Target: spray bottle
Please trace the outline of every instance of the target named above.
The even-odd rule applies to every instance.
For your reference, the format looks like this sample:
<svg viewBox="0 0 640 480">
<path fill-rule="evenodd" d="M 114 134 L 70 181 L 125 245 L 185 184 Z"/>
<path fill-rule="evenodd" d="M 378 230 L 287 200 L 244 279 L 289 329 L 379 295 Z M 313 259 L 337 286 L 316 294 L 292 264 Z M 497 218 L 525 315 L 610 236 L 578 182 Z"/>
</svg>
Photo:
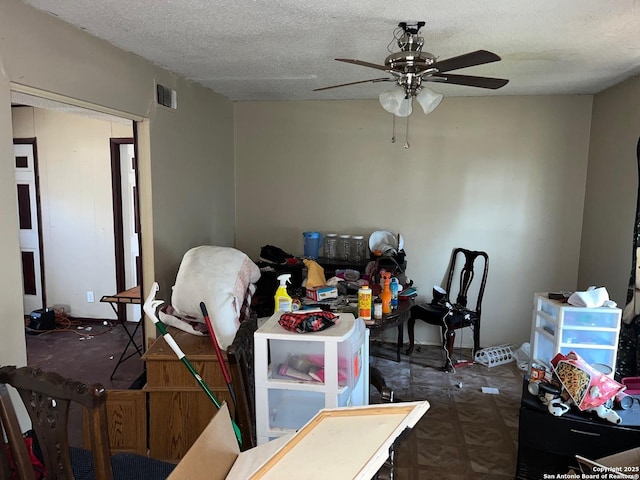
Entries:
<svg viewBox="0 0 640 480">
<path fill-rule="evenodd" d="M 275 312 L 282 311 L 288 312 L 292 311 L 292 300 L 291 296 L 287 293 L 287 283 L 290 283 L 291 274 L 282 274 L 277 277 L 280 283 L 277 289 L 274 297 L 275 303 Z"/>
</svg>

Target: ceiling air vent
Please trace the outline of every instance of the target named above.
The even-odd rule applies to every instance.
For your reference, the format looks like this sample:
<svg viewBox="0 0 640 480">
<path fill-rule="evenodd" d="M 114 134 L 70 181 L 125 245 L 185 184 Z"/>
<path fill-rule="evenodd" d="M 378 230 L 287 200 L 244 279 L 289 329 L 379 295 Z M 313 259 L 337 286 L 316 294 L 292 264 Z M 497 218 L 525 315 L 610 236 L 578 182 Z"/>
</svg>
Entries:
<svg viewBox="0 0 640 480">
<path fill-rule="evenodd" d="M 175 109 L 177 108 L 177 92 L 163 85 L 157 84 L 156 88 L 157 90 L 157 100 L 158 104 L 162 105 L 168 108 Z"/>
</svg>

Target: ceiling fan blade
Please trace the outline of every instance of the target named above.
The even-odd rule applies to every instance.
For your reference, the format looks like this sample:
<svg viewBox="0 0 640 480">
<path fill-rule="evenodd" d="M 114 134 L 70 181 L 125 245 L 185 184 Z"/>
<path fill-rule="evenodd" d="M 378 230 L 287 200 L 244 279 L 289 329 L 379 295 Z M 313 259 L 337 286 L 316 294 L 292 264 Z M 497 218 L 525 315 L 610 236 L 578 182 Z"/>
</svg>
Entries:
<svg viewBox="0 0 640 480">
<path fill-rule="evenodd" d="M 362 66 L 376 69 L 386 71 L 390 71 L 387 66 L 383 65 L 380 65 L 376 64 L 355 59 L 347 59 L 337 58 L 334 60 L 338 61 L 353 64 Z"/>
<path fill-rule="evenodd" d="M 479 50 L 472 52 L 440 61 L 436 62 L 430 66 L 433 68 L 437 68 L 439 72 L 446 72 L 463 68 L 473 66 L 489 63 L 502 60 L 499 56 L 491 52 L 484 50 Z"/>
<path fill-rule="evenodd" d="M 491 89 L 498 89 L 506 85 L 510 81 L 506 79 L 487 77 L 473 76 L 449 74 L 446 73 L 441 76 L 434 76 L 425 80 L 438 81 L 445 83 L 463 85 L 467 86 Z"/>
<path fill-rule="evenodd" d="M 352 85 L 372 82 L 373 83 L 378 82 L 391 81 L 395 81 L 395 79 L 393 78 L 389 78 L 385 77 L 383 78 L 379 78 L 359 81 L 341 84 L 325 87 L 315 89 L 312 91 L 319 91 L 331 89 L 346 86 Z"/>
</svg>

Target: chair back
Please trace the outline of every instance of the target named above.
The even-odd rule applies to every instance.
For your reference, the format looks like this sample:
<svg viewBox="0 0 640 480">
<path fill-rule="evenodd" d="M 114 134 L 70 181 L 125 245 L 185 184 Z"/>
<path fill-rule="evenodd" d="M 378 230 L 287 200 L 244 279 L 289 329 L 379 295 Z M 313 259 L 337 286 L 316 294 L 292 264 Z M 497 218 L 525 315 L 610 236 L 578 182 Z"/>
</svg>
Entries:
<svg viewBox="0 0 640 480">
<path fill-rule="evenodd" d="M 12 432 L 9 442 L 17 460 L 24 454 L 28 455 L 21 436 L 19 426 L 12 425 L 15 414 L 5 385 L 10 385 L 17 390 L 30 417 L 45 463 L 48 480 L 74 479 L 67 431 L 70 402 L 76 402 L 86 409 L 90 420 L 89 424 L 94 472 L 96 480 L 113 480 L 113 476 L 108 439 L 105 404 L 107 391 L 99 384 L 90 385 L 64 378 L 55 372 L 47 372 L 31 367 L 4 366 L 0 368 L 0 409 L 5 430 Z M 32 479 L 34 474 L 23 473 L 17 464 L 21 478 Z M 10 404 L 13 415 L 8 413 Z"/>
<path fill-rule="evenodd" d="M 254 348 L 254 333 L 257 329 L 257 320 L 254 316 L 241 323 L 232 343 L 227 350 L 227 357 L 230 368 L 231 379 L 236 396 L 236 403 L 235 407 L 236 419 L 242 435 L 242 452 L 257 445 L 255 406 Z"/>
<path fill-rule="evenodd" d="M 453 296 L 452 287 L 455 274 L 457 273 L 458 287 L 457 295 L 455 298 L 455 303 L 461 306 L 480 313 L 488 274 L 489 261 L 487 253 L 482 251 L 473 251 L 461 248 L 455 248 L 452 253 L 446 287 L 450 300 L 453 300 Z M 476 260 L 480 259 L 480 263 L 478 271 L 482 273 L 480 284 L 475 286 L 473 291 L 477 291 L 477 296 L 475 299 L 475 305 L 468 305 L 469 296 L 469 292 L 476 274 Z"/>
</svg>

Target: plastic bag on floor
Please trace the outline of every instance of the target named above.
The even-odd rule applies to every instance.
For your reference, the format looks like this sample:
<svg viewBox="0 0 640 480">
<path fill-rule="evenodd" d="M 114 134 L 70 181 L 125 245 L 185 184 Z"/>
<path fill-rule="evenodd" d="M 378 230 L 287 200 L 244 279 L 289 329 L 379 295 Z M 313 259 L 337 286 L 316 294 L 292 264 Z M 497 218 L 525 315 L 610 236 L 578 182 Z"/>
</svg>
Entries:
<svg viewBox="0 0 640 480">
<path fill-rule="evenodd" d="M 527 372 L 529 368 L 530 358 L 530 345 L 528 342 L 524 342 L 513 354 L 517 364 L 518 368 Z"/>
</svg>

